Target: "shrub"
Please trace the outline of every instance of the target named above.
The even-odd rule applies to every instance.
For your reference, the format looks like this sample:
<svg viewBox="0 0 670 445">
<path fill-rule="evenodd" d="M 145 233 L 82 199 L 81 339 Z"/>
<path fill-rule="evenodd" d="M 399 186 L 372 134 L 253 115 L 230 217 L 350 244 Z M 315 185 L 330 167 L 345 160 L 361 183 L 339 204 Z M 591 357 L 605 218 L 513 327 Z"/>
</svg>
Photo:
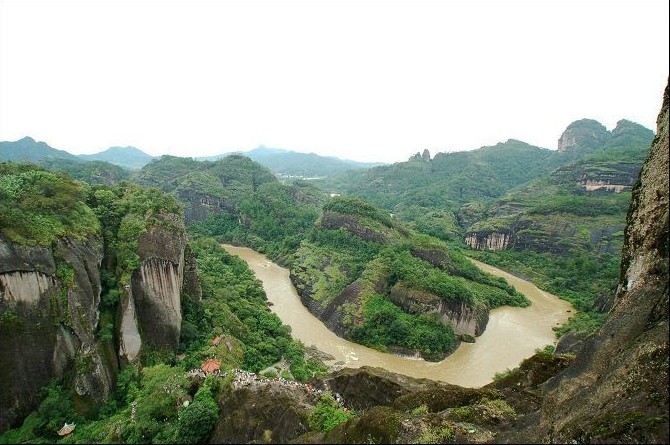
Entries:
<svg viewBox="0 0 670 445">
<path fill-rule="evenodd" d="M 207 439 L 218 420 L 218 409 L 215 403 L 212 405 L 203 401 L 197 400 L 180 411 L 177 427 L 176 443 L 194 444 L 203 442 Z"/>
<path fill-rule="evenodd" d="M 317 406 L 308 414 L 308 421 L 310 428 L 325 432 L 355 416 L 355 414 L 340 407 L 331 394 L 327 392 L 321 396 Z"/>
</svg>

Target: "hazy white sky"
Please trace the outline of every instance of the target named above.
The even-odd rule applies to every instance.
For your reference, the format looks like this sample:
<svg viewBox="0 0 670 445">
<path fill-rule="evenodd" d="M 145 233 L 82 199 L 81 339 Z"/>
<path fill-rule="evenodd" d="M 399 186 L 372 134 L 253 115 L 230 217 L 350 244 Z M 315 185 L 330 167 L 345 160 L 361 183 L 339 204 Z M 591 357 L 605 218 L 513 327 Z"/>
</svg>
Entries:
<svg viewBox="0 0 670 445">
<path fill-rule="evenodd" d="M 365 161 L 398 162 L 427 147 L 431 153 L 472 149 L 513 138 L 551 149 L 568 123 L 585 117 L 597 120 L 611 130 L 619 119 L 628 118 L 653 130 L 669 72 L 668 0 L 596 1 L 318 1 L 60 1 L 0 0 L 0 140 L 16 140 L 27 135 L 76 154 L 97 152 L 112 146 L 133 145 L 152 155 L 205 156 L 262 145 Z"/>
</svg>

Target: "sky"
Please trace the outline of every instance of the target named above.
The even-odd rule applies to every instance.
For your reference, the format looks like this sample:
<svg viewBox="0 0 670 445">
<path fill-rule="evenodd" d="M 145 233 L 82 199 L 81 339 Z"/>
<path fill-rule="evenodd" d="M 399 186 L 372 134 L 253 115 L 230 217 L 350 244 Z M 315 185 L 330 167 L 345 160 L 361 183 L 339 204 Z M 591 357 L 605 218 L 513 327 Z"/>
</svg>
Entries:
<svg viewBox="0 0 670 445">
<path fill-rule="evenodd" d="M 628 119 L 654 130 L 669 72 L 669 1 L 562 0 L 558 1 L 254 1 L 62 1 L 0 0 L 0 141 L 13 141 L 27 136 L 75 154 L 93 154 L 112 146 L 134 146 L 152 155 L 207 156 L 264 146 L 370 162 L 399 162 L 419 151 L 442 152 L 468 150 L 514 139 L 555 150 L 559 136 L 571 122 L 584 118 L 595 119 L 611 130 L 619 119 Z"/>
</svg>

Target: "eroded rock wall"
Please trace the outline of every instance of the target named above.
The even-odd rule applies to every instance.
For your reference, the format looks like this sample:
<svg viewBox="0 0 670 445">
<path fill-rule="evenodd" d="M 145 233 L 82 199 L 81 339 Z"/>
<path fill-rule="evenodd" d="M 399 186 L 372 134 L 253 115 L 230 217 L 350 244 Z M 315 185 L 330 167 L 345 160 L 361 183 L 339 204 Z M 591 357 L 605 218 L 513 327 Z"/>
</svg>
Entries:
<svg viewBox="0 0 670 445">
<path fill-rule="evenodd" d="M 620 280 L 613 307 L 604 325 L 595 335 L 585 341 L 573 364 L 555 378 L 547 382 L 539 421 L 528 430 L 522 440 L 558 443 L 604 443 L 613 442 L 668 443 L 668 277 L 668 256 L 669 244 L 668 221 L 668 132 L 669 84 L 665 91 L 662 108 L 657 120 L 658 131 L 633 192 L 631 205 L 627 217 Z"/>
<path fill-rule="evenodd" d="M 452 300 L 443 300 L 433 294 L 423 291 L 413 289 L 409 289 L 397 283 L 392 289 L 389 296 L 390 300 L 400 307 L 406 312 L 413 314 L 422 313 L 437 313 L 442 323 L 446 325 L 451 325 L 455 333 L 460 335 L 465 334 L 472 336 L 479 336 L 484 332 L 489 318 L 489 312 L 487 308 L 483 307 L 473 307 L 463 302 Z"/>
<path fill-rule="evenodd" d="M 478 232 L 476 233 L 468 233 L 465 239 L 465 243 L 471 248 L 477 250 L 504 250 L 509 246 L 511 237 L 509 233 L 495 232 L 488 233 L 484 232 Z"/>
<path fill-rule="evenodd" d="M 131 282 L 126 288 L 121 300 L 119 339 L 119 356 L 126 362 L 131 362 L 136 359 L 144 346 L 154 349 L 176 351 L 179 343 L 182 316 L 181 307 L 181 296 L 184 283 L 185 253 L 187 241 L 183 222 L 177 215 L 162 215 L 157 223 L 151 225 L 139 239 L 138 252 L 140 259 L 140 267 L 132 273 Z M 192 283 L 193 265 L 191 265 L 190 279 Z"/>
<path fill-rule="evenodd" d="M 99 268 L 102 257 L 102 247 L 100 239 L 79 240 L 61 239 L 50 248 L 19 246 L 0 235 L 0 324 L 2 352 L 0 402 L 0 432 L 14 426 L 38 405 L 38 390 L 55 377 L 61 377 L 68 369 L 73 371 L 73 385 L 78 396 L 90 403 L 102 402 L 110 395 L 117 363 L 110 362 L 101 351 L 95 336 L 99 317 L 98 308 L 101 290 Z"/>
</svg>

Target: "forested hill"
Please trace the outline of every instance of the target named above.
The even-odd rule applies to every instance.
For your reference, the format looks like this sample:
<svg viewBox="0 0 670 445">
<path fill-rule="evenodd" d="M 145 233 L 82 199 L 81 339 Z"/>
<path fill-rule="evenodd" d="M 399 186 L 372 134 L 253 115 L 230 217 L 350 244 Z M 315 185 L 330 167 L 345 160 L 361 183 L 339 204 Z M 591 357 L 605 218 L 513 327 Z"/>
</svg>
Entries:
<svg viewBox="0 0 670 445">
<path fill-rule="evenodd" d="M 86 160 L 93 160 L 109 162 L 118 166 L 133 170 L 141 168 L 153 159 L 153 157 L 142 151 L 134 147 L 129 146 L 127 147 L 111 147 L 99 153 L 87 155 L 80 155 L 79 157 Z"/>
<path fill-rule="evenodd" d="M 347 197 L 336 197 L 328 201 L 290 262 L 291 277 L 304 305 L 338 335 L 374 348 L 408 354 L 418 354 L 429 360 L 440 360 L 452 352 L 461 340 L 471 341 L 485 331 L 490 309 L 503 305 L 526 306 L 529 302 L 504 281 L 482 272 L 473 265 L 456 249 L 451 249 L 438 239 L 414 232 L 382 210 L 360 199 Z"/>
<path fill-rule="evenodd" d="M 246 156 L 264 166 L 283 178 L 321 178 L 330 176 L 350 170 L 363 170 L 384 164 L 380 163 L 366 163 L 342 159 L 332 156 L 323 156 L 312 153 L 305 153 L 282 149 L 259 147 L 250 151 L 233 153 Z M 202 159 L 205 160 L 216 160 L 229 155 L 222 155 Z"/>
<path fill-rule="evenodd" d="M 489 309 L 503 304 L 522 305 L 528 302 L 505 283 L 480 272 L 455 250 L 451 250 L 440 240 L 414 232 L 386 212 L 363 200 L 345 197 L 330 198 L 307 181 L 281 182 L 268 170 L 245 156 L 232 155 L 213 162 L 170 157 L 154 160 L 140 171 L 134 179 L 142 184 L 157 187 L 176 196 L 183 203 L 190 232 L 195 236 L 211 236 L 223 241 L 248 246 L 267 254 L 290 268 L 292 279 L 306 306 L 337 334 L 372 347 L 420 354 L 428 359 L 440 359 L 452 352 L 462 337 L 471 340 L 485 331 Z"/>
<path fill-rule="evenodd" d="M 533 146 L 520 141 L 510 140 L 506 142 L 469 152 L 439 153 L 431 160 L 414 157 L 408 161 L 386 166 L 381 166 L 365 171 L 353 172 L 314 182 L 329 192 L 359 196 L 396 213 L 401 213 L 410 206 L 453 209 L 463 203 L 478 199 L 490 199 L 500 196 L 509 188 L 548 173 L 551 169 L 559 164 L 559 160 L 553 161 L 552 151 Z"/>
<path fill-rule="evenodd" d="M 64 150 L 55 149 L 44 142 L 38 142 L 28 136 L 17 141 L 10 142 L 6 141 L 0 142 L 0 161 L 7 161 L 17 163 L 31 163 L 55 171 L 66 173 L 73 178 L 94 184 L 103 184 L 112 185 L 129 177 L 129 171 L 117 165 L 99 160 L 88 161 L 81 157 L 75 156 Z"/>
<path fill-rule="evenodd" d="M 4 141 L 0 142 L 0 161 L 25 162 L 32 162 L 36 163 L 46 159 L 60 158 L 75 161 L 80 161 L 77 157 L 64 150 L 55 149 L 44 142 L 38 142 L 29 136 L 16 141 Z"/>
<path fill-rule="evenodd" d="M 135 147 L 111 147 L 98 153 L 90 154 L 74 155 L 65 150 L 56 149 L 43 142 L 38 142 L 28 136 L 17 141 L 0 141 L 0 161 L 27 162 L 43 165 L 48 162 L 47 167 L 51 169 L 60 169 L 70 174 L 71 163 L 78 163 L 85 164 L 85 161 L 101 161 L 130 171 L 140 169 L 156 158 Z M 259 147 L 250 151 L 227 153 L 215 156 L 201 157 L 194 157 L 195 161 L 216 161 L 226 157 L 242 155 L 255 161 L 267 168 L 281 178 L 287 179 L 296 178 L 321 178 L 351 170 L 363 170 L 385 164 L 381 163 L 367 163 L 341 159 L 334 156 L 324 156 L 313 153 L 305 153 L 288 150 Z"/>
<path fill-rule="evenodd" d="M 654 136 L 654 132 L 629 120 L 620 120 L 615 128 L 609 133 L 602 124 L 592 120 L 580 120 L 568 126 L 561 137 L 561 150 L 551 150 L 535 146 L 513 139 L 472 151 L 443 153 L 437 153 L 432 160 L 429 156 L 413 156 L 407 161 L 363 171 L 357 171 L 320 180 L 314 182 L 328 192 L 354 195 L 368 200 L 395 213 L 402 218 L 412 222 L 418 208 L 448 210 L 455 212 L 465 203 L 498 199 L 514 187 L 546 175 L 560 166 L 569 164 L 591 156 L 611 160 L 626 160 L 641 164 Z M 595 138 L 591 125 L 600 130 Z M 584 131 L 585 124 L 589 131 Z"/>
<path fill-rule="evenodd" d="M 539 286 L 571 300 L 581 311 L 572 321 L 572 328 L 587 332 L 597 326 L 612 302 L 602 298 L 616 280 L 626 212 L 632 188 L 654 137 L 653 131 L 627 120 L 621 120 L 611 132 L 595 120 L 583 119 L 568 126 L 559 139 L 559 151 L 544 149 L 513 140 L 469 152 L 439 153 L 431 160 L 428 153 L 415 155 L 407 161 L 362 172 L 354 172 L 314 182 L 326 191 L 358 196 L 386 209 L 418 231 L 432 235 L 454 244 L 466 243 L 480 259 L 532 279 Z"/>
<path fill-rule="evenodd" d="M 271 171 L 245 156 L 231 155 L 216 161 L 197 161 L 193 159 L 170 156 L 164 156 L 149 163 L 132 178 L 146 187 L 155 187 L 175 195 L 183 203 L 186 222 L 194 233 L 215 236 L 224 241 L 245 245 L 277 258 L 294 252 L 316 219 L 321 205 L 327 198 L 324 192 L 307 182 L 298 180 L 282 183 Z"/>
</svg>

